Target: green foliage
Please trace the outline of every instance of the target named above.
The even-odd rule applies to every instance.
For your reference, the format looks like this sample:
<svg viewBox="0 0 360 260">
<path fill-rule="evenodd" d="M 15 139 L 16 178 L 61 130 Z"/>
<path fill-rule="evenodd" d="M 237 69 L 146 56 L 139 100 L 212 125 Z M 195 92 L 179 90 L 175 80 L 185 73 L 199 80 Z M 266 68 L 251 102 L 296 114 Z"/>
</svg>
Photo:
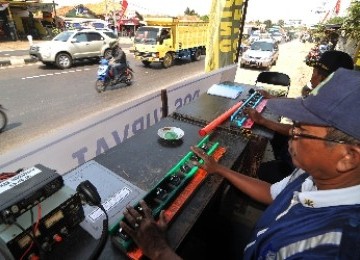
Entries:
<svg viewBox="0 0 360 260">
<path fill-rule="evenodd" d="M 209 16 L 208 15 L 204 15 L 200 17 L 201 20 L 207 22 L 209 22 Z"/>
<path fill-rule="evenodd" d="M 62 32 L 62 30 L 58 28 L 54 27 L 50 29 L 52 30 L 51 31 L 52 37 L 53 37 L 57 35 Z"/>
<path fill-rule="evenodd" d="M 348 10 L 348 15 L 344 20 L 344 22 L 341 28 L 341 29 L 345 30 L 346 35 L 357 40 L 360 40 L 360 1 L 352 1 L 350 6 Z"/>
<path fill-rule="evenodd" d="M 285 24 L 284 20 L 279 20 L 277 24 L 278 26 L 283 27 L 284 27 Z"/>
<path fill-rule="evenodd" d="M 343 24 L 343 23 L 345 19 L 345 17 L 333 17 L 326 21 L 326 24 L 330 25 L 333 24 Z"/>
<path fill-rule="evenodd" d="M 264 23 L 266 25 L 266 29 L 273 27 L 271 26 L 273 25 L 271 20 L 265 20 Z"/>
<path fill-rule="evenodd" d="M 192 11 L 188 6 L 184 12 L 185 15 L 194 15 L 199 16 L 196 12 L 196 11 L 192 9 Z"/>
</svg>

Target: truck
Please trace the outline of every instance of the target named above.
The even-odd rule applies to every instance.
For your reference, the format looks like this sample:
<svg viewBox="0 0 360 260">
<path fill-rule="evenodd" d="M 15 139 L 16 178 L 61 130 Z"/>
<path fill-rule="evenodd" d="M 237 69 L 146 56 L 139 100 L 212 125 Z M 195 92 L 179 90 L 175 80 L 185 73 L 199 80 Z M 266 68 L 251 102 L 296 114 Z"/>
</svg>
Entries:
<svg viewBox="0 0 360 260">
<path fill-rule="evenodd" d="M 139 60 L 146 66 L 148 66 L 152 63 L 161 63 L 164 68 L 167 68 L 173 65 L 175 59 L 189 58 L 193 61 L 199 61 L 202 55 L 206 55 L 206 47 L 208 27 L 208 22 L 200 21 L 188 21 L 180 20 L 177 18 L 149 18 L 145 20 L 146 25 L 139 27 L 135 34 L 133 47 L 135 59 Z"/>
</svg>

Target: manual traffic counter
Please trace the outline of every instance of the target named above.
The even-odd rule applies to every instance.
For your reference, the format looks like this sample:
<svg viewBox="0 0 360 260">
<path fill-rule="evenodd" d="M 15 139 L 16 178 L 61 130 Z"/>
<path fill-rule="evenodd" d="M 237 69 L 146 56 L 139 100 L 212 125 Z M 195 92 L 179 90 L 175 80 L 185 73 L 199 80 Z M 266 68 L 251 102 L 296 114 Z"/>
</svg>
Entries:
<svg viewBox="0 0 360 260">
<path fill-rule="evenodd" d="M 122 144 L 112 148 L 88 162 L 89 168 L 95 165 L 117 175 L 127 183 L 137 187 L 140 195 L 149 192 L 163 179 L 165 175 L 189 153 L 190 147 L 200 143 L 204 137 L 199 136 L 199 131 L 211 121 L 238 102 L 246 98 L 248 90 L 253 86 L 243 85 L 243 94 L 234 99 L 226 98 L 204 94 L 197 100 L 183 107 L 144 131 L 126 140 Z M 192 194 L 178 212 L 171 222 L 168 233 L 169 241 L 172 247 L 178 248 L 184 240 L 204 210 L 223 189 L 224 179 L 216 175 L 208 175 Z M 249 143 L 256 147 L 257 141 L 248 142 L 251 138 L 251 133 L 232 126 L 227 122 L 212 131 L 208 137 L 209 146 L 216 142 L 226 150 L 220 160 L 221 164 L 230 168 L 243 167 L 244 151 L 249 150 Z M 80 227 L 71 237 L 69 242 L 62 245 L 54 252 L 55 256 L 60 256 L 66 259 L 87 259 L 98 242 L 94 237 Z M 127 259 L 127 256 L 114 246 L 110 237 L 99 259 Z M 158 137 L 158 130 L 165 127 L 176 127 L 184 130 L 184 136 L 178 140 L 164 140 Z M 99 182 L 93 185 L 106 185 L 106 178 L 105 170 L 99 178 Z M 255 130 L 271 137 L 271 133 L 260 129 Z M 65 174 L 64 178 L 73 174 L 78 168 Z M 264 147 L 262 146 L 257 150 L 260 157 Z M 80 169 L 87 169 L 83 165 Z M 83 171 L 80 175 L 87 175 Z M 125 210 L 125 204 L 121 210 Z M 251 160 L 246 162 L 251 164 Z"/>
</svg>

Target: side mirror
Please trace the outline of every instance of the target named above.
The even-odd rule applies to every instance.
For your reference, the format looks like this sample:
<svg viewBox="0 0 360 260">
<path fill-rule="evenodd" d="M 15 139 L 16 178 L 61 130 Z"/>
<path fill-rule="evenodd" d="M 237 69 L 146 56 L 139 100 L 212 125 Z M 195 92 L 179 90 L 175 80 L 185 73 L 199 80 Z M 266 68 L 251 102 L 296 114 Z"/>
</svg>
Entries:
<svg viewBox="0 0 360 260">
<path fill-rule="evenodd" d="M 71 39 L 70 43 L 71 42 L 72 43 L 76 43 L 77 41 L 75 38 Z"/>
</svg>

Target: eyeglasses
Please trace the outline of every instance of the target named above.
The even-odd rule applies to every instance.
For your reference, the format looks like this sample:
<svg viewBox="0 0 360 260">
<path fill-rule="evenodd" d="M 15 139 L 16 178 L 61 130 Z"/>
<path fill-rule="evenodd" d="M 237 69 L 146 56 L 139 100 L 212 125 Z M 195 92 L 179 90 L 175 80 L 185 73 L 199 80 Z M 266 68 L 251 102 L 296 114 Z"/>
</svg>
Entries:
<svg viewBox="0 0 360 260">
<path fill-rule="evenodd" d="M 301 133 L 296 133 L 295 130 L 296 127 L 300 127 L 296 124 L 294 124 L 291 129 L 290 134 L 290 138 L 295 139 L 303 138 L 308 139 L 319 140 L 336 143 L 341 144 L 352 144 L 348 142 L 347 141 L 335 139 L 323 137 L 321 137 L 313 135 Z"/>
</svg>

